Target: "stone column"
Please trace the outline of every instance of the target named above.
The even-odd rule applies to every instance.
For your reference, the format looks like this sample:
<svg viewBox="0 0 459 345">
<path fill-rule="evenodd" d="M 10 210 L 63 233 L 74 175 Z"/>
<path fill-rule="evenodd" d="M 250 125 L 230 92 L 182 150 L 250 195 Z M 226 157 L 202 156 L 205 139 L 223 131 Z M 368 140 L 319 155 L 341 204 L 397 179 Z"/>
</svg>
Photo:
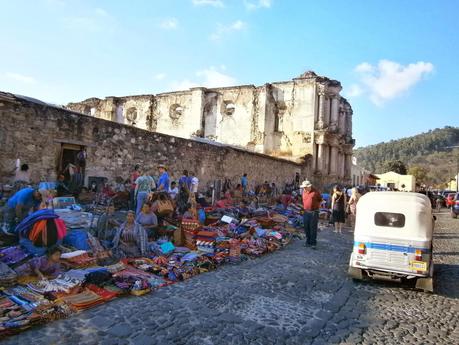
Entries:
<svg viewBox="0 0 459 345">
<path fill-rule="evenodd" d="M 345 179 L 349 180 L 351 177 L 352 158 L 352 155 L 350 154 L 346 154 L 345 157 L 345 171 L 344 175 Z"/>
<path fill-rule="evenodd" d="M 338 169 L 338 149 L 336 146 L 332 146 L 331 148 L 330 167 L 330 174 L 332 175 L 336 175 L 338 172 L 337 167 Z"/>
<path fill-rule="evenodd" d="M 338 127 L 340 135 L 341 134 L 345 135 L 346 134 L 346 130 L 347 124 L 346 126 L 347 118 L 346 113 L 345 113 L 341 111 L 339 114 Z"/>
<path fill-rule="evenodd" d="M 323 159 L 323 174 L 324 176 L 329 174 L 329 145 L 325 144 L 323 144 L 324 148 L 323 149 L 324 154 Z"/>
<path fill-rule="evenodd" d="M 353 112 L 351 107 L 349 106 L 351 105 L 346 105 L 345 110 L 345 114 L 346 132 L 345 132 L 347 136 L 352 137 L 352 118 Z"/>
<path fill-rule="evenodd" d="M 318 128 L 320 129 L 324 127 L 325 123 L 325 95 L 322 91 L 320 94 L 319 92 L 319 105 L 318 124 Z"/>
<path fill-rule="evenodd" d="M 338 126 L 338 119 L 339 113 L 338 115 L 339 107 L 339 101 L 337 96 L 333 96 L 332 99 L 331 105 L 330 122 L 330 127 L 332 130 L 336 130 Z"/>
<path fill-rule="evenodd" d="M 328 161 L 327 163 L 328 155 L 328 147 L 326 144 L 322 143 L 318 145 L 318 163 L 317 170 L 319 170 L 322 174 L 323 175 L 327 175 L 328 171 Z"/>
</svg>

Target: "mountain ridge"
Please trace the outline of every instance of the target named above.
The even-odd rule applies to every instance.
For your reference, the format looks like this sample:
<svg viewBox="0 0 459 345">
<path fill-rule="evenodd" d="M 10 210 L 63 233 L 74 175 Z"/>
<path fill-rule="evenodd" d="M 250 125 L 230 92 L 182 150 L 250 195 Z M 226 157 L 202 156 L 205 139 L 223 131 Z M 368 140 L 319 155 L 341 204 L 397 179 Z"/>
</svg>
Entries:
<svg viewBox="0 0 459 345">
<path fill-rule="evenodd" d="M 457 173 L 459 162 L 459 147 L 454 147 L 459 145 L 459 127 L 446 126 L 442 128 L 438 128 L 412 136 L 371 145 L 359 148 L 354 150 L 354 155 L 357 159 L 357 164 L 375 173 L 385 173 L 384 168 L 387 162 L 398 160 L 402 161 L 406 165 L 408 169 L 416 167 L 425 170 L 425 175 L 423 183 L 438 184 L 444 183 Z"/>
</svg>

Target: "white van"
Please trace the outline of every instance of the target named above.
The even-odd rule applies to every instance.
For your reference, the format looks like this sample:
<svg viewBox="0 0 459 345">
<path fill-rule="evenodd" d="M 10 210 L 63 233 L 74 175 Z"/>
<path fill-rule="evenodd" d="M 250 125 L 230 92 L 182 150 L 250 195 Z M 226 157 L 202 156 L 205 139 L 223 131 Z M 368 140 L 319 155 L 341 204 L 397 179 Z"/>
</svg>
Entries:
<svg viewBox="0 0 459 345">
<path fill-rule="evenodd" d="M 368 278 L 401 281 L 415 279 L 417 288 L 427 291 L 433 292 L 432 238 L 434 225 L 434 219 L 429 198 L 422 194 L 402 192 L 370 192 L 361 197 L 357 204 L 357 209 L 353 251 L 350 258 L 349 273 L 354 279 L 361 279 Z"/>
</svg>

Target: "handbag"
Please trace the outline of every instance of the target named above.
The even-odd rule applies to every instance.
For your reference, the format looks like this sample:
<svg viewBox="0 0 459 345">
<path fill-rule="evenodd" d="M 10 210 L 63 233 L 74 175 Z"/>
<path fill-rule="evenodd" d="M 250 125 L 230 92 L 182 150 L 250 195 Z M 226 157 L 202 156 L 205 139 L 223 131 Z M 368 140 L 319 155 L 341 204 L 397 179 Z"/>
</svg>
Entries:
<svg viewBox="0 0 459 345">
<path fill-rule="evenodd" d="M 159 200 L 158 202 L 158 206 L 157 213 L 160 215 L 165 215 L 173 212 L 174 210 L 172 203 L 168 200 L 164 201 Z"/>
</svg>

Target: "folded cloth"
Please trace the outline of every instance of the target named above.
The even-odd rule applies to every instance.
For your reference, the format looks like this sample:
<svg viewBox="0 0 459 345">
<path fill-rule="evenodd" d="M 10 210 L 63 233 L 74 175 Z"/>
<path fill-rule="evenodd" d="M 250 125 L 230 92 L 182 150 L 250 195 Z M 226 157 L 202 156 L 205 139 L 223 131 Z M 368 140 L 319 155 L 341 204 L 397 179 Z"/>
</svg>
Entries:
<svg viewBox="0 0 459 345">
<path fill-rule="evenodd" d="M 2 262 L 8 265 L 14 265 L 19 263 L 30 256 L 30 254 L 25 251 L 19 246 L 12 246 L 14 247 L 10 247 L 0 250 L 0 262 Z"/>
<path fill-rule="evenodd" d="M 83 250 L 72 251 L 74 252 L 65 253 L 61 254 L 61 258 L 63 259 L 67 259 L 79 256 L 86 253 L 86 251 L 84 250 Z"/>
<path fill-rule="evenodd" d="M 22 236 L 23 237 L 28 237 L 28 233 L 32 228 L 35 223 L 40 220 L 56 219 L 59 216 L 55 214 L 53 210 L 45 209 L 42 210 L 39 210 L 31 214 L 25 218 L 17 225 L 15 229 L 15 233 Z"/>
<path fill-rule="evenodd" d="M 86 286 L 88 290 L 89 290 L 96 293 L 98 295 L 105 301 L 109 301 L 115 298 L 119 295 L 119 293 L 112 291 L 107 290 L 98 286 L 93 284 L 90 284 Z"/>
<path fill-rule="evenodd" d="M 111 282 L 112 278 L 112 273 L 105 269 L 99 269 L 101 270 L 94 271 L 87 274 L 86 273 L 85 280 L 85 284 L 91 284 L 100 286 L 101 285 L 105 283 Z"/>
<path fill-rule="evenodd" d="M 3 286 L 12 285 L 16 282 L 17 278 L 17 275 L 9 266 L 2 262 L 0 262 L 0 286 Z"/>
<path fill-rule="evenodd" d="M 90 290 L 85 290 L 79 294 L 67 296 L 62 298 L 63 301 L 79 310 L 82 310 L 90 308 L 100 304 L 104 302 L 104 299 L 96 293 Z"/>
</svg>

